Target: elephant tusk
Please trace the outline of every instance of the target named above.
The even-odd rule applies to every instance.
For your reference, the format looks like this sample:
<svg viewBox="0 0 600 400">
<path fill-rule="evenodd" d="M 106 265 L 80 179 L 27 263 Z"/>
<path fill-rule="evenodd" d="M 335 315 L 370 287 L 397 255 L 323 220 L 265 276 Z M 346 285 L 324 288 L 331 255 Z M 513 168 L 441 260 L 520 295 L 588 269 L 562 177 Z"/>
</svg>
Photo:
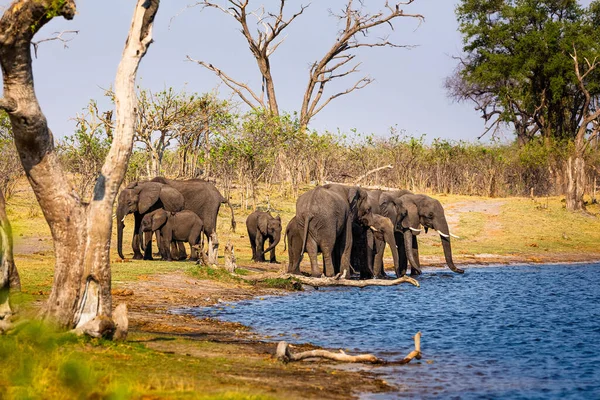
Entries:
<svg viewBox="0 0 600 400">
<path fill-rule="evenodd" d="M 368 227 L 374 231 L 374 232 L 378 232 L 379 230 L 372 226 L 370 226 Z"/>
<path fill-rule="evenodd" d="M 460 239 L 460 237 L 451 233 L 449 233 L 450 235 L 451 236 L 457 239 Z"/>
<path fill-rule="evenodd" d="M 409 228 L 410 230 L 414 232 L 421 232 L 422 230 L 423 229 L 418 229 L 410 227 Z"/>
<path fill-rule="evenodd" d="M 449 238 L 450 236 L 450 235 L 443 233 L 439 230 L 436 231 L 440 234 L 439 235 L 445 238 Z"/>
<path fill-rule="evenodd" d="M 124 216 L 121 221 L 122 222 L 124 222 L 126 217 L 127 216 Z"/>
</svg>

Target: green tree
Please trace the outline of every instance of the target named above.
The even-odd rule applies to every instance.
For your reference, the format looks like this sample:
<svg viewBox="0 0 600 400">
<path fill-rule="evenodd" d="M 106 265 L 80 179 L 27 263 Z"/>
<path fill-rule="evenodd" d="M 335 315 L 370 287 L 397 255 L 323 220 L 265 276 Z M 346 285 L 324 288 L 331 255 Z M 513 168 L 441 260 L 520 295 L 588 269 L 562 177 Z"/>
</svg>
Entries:
<svg viewBox="0 0 600 400">
<path fill-rule="evenodd" d="M 588 128 L 596 118 L 588 119 L 594 114 L 596 101 L 600 93 L 600 76 L 586 61 L 593 60 L 599 55 L 600 31 L 597 24 L 600 19 L 599 2 L 594 0 L 588 8 L 581 7 L 576 0 L 462 0 L 456 10 L 460 31 L 463 36 L 465 56 L 460 59 L 460 65 L 455 75 L 448 79 L 446 84 L 451 96 L 462 101 L 473 101 L 489 126 L 483 134 L 504 124 L 513 124 L 518 143 L 525 144 L 540 135 L 549 147 L 554 140 L 571 141 L 588 138 L 594 134 Z M 577 162 L 566 162 L 567 175 L 584 174 L 585 168 L 581 158 L 586 146 L 577 145 L 578 154 L 573 154 Z M 577 209 L 583 206 L 583 191 L 575 188 L 578 198 L 573 204 L 567 201 L 570 209 Z M 572 181 L 565 188 L 569 199 Z M 577 68 L 590 73 L 582 77 Z M 580 55 L 573 63 L 575 51 Z M 580 175 L 571 179 L 582 179 Z"/>
</svg>

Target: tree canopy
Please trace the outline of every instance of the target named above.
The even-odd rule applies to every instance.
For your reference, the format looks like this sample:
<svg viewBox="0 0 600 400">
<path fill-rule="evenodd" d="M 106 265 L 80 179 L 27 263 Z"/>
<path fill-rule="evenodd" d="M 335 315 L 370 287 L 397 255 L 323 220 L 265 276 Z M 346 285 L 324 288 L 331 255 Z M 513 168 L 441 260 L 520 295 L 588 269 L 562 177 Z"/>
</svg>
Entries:
<svg viewBox="0 0 600 400">
<path fill-rule="evenodd" d="M 503 124 L 513 124 L 519 143 L 526 143 L 536 136 L 561 140 L 574 138 L 585 113 L 585 97 L 579 88 L 572 57 L 576 49 L 581 67 L 599 55 L 600 31 L 600 2 L 594 1 L 585 9 L 575 0 L 462 0 L 456 10 L 460 31 L 463 36 L 464 52 L 455 75 L 448 79 L 447 86 L 451 96 L 460 101 L 473 101 L 488 125 L 487 132 Z M 595 71 L 586 78 L 586 86 L 592 96 L 597 98 L 600 94 L 600 75 Z"/>
</svg>

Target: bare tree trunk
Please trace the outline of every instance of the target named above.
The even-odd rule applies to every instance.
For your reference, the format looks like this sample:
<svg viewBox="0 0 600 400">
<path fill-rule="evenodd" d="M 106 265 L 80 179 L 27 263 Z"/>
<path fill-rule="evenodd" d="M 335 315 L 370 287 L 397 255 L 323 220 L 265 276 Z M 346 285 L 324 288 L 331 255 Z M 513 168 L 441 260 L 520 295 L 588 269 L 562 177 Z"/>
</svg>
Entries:
<svg viewBox="0 0 600 400">
<path fill-rule="evenodd" d="M 204 155 L 204 179 L 209 179 L 211 174 L 211 163 L 210 156 L 211 148 L 210 139 L 209 135 L 210 135 L 209 129 L 210 127 L 208 117 L 205 122 Z"/>
<path fill-rule="evenodd" d="M 5 203 L 3 194 L 0 190 L 0 321 L 8 321 L 13 313 L 9 300 L 9 290 L 20 290 L 20 279 L 13 258 L 13 250 L 12 231 L 5 209 Z"/>
<path fill-rule="evenodd" d="M 569 157 L 566 163 L 567 177 L 568 180 L 566 194 L 566 208 L 571 211 L 585 210 L 585 205 L 583 199 L 586 179 L 585 168 L 585 161 L 579 154 L 574 157 Z"/>
<path fill-rule="evenodd" d="M 109 248 L 114 199 L 125 175 L 127 163 L 132 151 L 135 105 L 135 77 L 139 62 L 144 55 L 151 41 L 151 26 L 160 1 L 138 0 L 132 24 L 115 83 L 115 99 L 117 120 L 113 143 L 95 186 L 91 203 L 84 203 L 69 184 L 55 151 L 53 137 L 35 96 L 31 54 L 31 41 L 35 33 L 57 14 L 71 20 L 77 11 L 74 0 L 63 0 L 58 8 L 55 0 L 16 0 L 5 12 L 0 22 L 0 53 L 4 82 L 4 98 L 0 100 L 0 107 L 8 111 L 16 144 L 24 169 L 49 225 L 54 240 L 56 261 L 53 287 L 42 315 L 65 327 L 73 327 L 79 322 L 84 310 L 89 310 L 88 317 L 103 316 L 110 319 L 111 311 Z M 87 290 L 91 287 L 97 287 L 98 297 L 94 299 Z"/>
</svg>

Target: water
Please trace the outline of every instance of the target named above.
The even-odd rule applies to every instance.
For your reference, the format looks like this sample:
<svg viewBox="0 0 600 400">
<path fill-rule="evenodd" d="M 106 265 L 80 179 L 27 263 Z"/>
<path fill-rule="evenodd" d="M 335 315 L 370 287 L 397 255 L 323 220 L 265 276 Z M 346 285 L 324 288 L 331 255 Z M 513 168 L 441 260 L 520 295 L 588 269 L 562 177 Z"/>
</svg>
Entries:
<svg viewBox="0 0 600 400">
<path fill-rule="evenodd" d="M 600 398 L 600 264 L 583 265 L 513 266 L 469 268 L 464 276 L 444 271 L 426 271 L 420 279 L 421 289 L 410 286 L 329 289 L 241 302 L 229 307 L 192 310 L 199 316 L 216 316 L 227 321 L 237 321 L 253 327 L 260 333 L 291 342 L 309 342 L 329 348 L 342 348 L 357 352 L 371 352 L 387 359 L 402 359 L 413 347 L 412 335 L 421 330 L 423 359 L 404 366 L 378 368 L 386 380 L 396 384 L 399 392 L 364 396 L 369 399 L 384 399 L 397 397 L 478 399 L 483 398 L 512 398 L 517 399 L 556 398 L 585 399 Z"/>
</svg>

